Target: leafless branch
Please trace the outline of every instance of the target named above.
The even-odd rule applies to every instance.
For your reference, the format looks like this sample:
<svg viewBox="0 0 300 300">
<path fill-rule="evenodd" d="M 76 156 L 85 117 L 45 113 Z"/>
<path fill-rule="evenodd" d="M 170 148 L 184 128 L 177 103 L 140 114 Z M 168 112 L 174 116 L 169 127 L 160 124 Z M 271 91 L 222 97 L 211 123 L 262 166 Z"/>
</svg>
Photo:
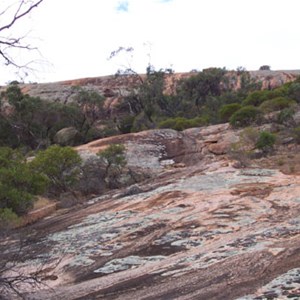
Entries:
<svg viewBox="0 0 300 300">
<path fill-rule="evenodd" d="M 1 27 L 0 28 L 0 32 L 2 32 L 2 31 L 10 28 L 19 20 L 30 13 L 34 8 L 38 7 L 39 4 L 43 2 L 43 0 L 36 1 L 31 3 L 31 1 L 22 0 L 19 5 L 11 21 L 7 24 Z M 30 6 L 26 9 L 25 7 L 25 11 L 22 12 L 22 8 L 28 3 L 30 3 Z"/>
<path fill-rule="evenodd" d="M 4 64 L 8 66 L 10 65 L 18 69 L 28 69 L 29 63 L 24 64 L 17 62 L 11 53 L 13 49 L 22 50 L 37 50 L 37 48 L 32 46 L 28 43 L 26 43 L 26 39 L 27 35 L 16 37 L 11 37 L 10 32 L 13 27 L 22 19 L 31 13 L 31 11 L 39 6 L 44 0 L 19 0 L 17 6 L 13 4 L 9 6 L 0 13 L 1 18 L 5 16 L 9 18 L 5 24 L 1 24 L 0 31 L 0 56 L 4 60 Z M 10 18 L 11 11 L 15 6 L 15 10 Z"/>
</svg>

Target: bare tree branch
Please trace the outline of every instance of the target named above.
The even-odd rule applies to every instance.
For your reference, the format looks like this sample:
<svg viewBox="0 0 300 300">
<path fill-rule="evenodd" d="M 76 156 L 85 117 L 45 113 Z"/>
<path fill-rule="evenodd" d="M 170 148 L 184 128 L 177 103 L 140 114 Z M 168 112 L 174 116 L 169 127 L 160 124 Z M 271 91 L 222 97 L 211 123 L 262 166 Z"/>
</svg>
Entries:
<svg viewBox="0 0 300 300">
<path fill-rule="evenodd" d="M 1 24 L 0 31 L 0 56 L 4 60 L 4 64 L 8 66 L 10 65 L 18 69 L 28 69 L 29 63 L 18 63 L 11 53 L 13 49 L 22 50 L 37 50 L 37 48 L 32 46 L 28 43 L 26 43 L 26 39 L 27 35 L 17 36 L 12 37 L 10 33 L 12 29 L 20 20 L 29 15 L 32 10 L 40 5 L 44 0 L 19 0 L 17 6 L 13 4 L 9 6 L 0 13 L 0 15 L 2 18 L 6 16 L 8 19 L 5 24 Z M 14 8 L 15 6 L 15 10 L 10 18 L 9 16 Z"/>
<path fill-rule="evenodd" d="M 1 27 L 0 28 L 0 32 L 4 31 L 3 30 L 11 28 L 18 20 L 27 15 L 42 2 L 44 1 L 42 0 L 40 0 L 36 2 L 34 2 L 23 12 L 21 12 L 23 6 L 27 4 L 27 2 L 26 0 L 22 0 L 19 5 L 19 6 L 12 19 L 9 23 Z"/>
</svg>

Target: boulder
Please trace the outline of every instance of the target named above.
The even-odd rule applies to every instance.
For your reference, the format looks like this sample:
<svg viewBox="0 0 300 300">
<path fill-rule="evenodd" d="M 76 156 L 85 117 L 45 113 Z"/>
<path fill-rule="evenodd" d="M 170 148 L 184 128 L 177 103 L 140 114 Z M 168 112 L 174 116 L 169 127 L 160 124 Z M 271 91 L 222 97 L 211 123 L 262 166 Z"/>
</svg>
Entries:
<svg viewBox="0 0 300 300">
<path fill-rule="evenodd" d="M 226 154 L 230 148 L 230 144 L 229 144 L 225 142 L 220 142 L 222 143 L 213 143 L 208 146 L 208 151 L 212 153 L 218 155 Z"/>
<path fill-rule="evenodd" d="M 82 139 L 82 137 L 78 130 L 76 128 L 72 127 L 68 127 L 60 130 L 55 134 L 54 138 L 54 142 L 62 146 L 74 146 L 80 143 Z"/>
</svg>

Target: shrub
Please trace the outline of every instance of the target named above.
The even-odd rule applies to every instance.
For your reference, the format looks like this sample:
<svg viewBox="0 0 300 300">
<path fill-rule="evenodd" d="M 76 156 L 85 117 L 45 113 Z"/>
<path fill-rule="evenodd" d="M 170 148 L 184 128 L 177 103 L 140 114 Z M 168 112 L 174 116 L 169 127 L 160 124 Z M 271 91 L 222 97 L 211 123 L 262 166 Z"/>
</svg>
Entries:
<svg viewBox="0 0 300 300">
<path fill-rule="evenodd" d="M 95 127 L 91 127 L 86 134 L 85 141 L 87 143 L 94 140 L 98 139 L 103 138 L 104 134 L 104 132 L 102 128 Z"/>
<path fill-rule="evenodd" d="M 278 97 L 273 99 L 264 101 L 260 106 L 260 109 L 265 112 L 269 112 L 281 110 L 296 105 L 296 102 L 283 97 Z"/>
<path fill-rule="evenodd" d="M 258 140 L 256 144 L 256 148 L 261 150 L 266 153 L 272 151 L 276 140 L 276 136 L 273 134 L 269 132 L 264 131 L 260 133 Z"/>
<path fill-rule="evenodd" d="M 135 117 L 130 115 L 129 115 L 127 116 L 126 116 L 119 121 L 118 127 L 119 131 L 123 134 L 130 133 L 132 129 L 134 123 Z"/>
<path fill-rule="evenodd" d="M 293 132 L 293 136 L 295 140 L 297 143 L 298 144 L 300 144 L 300 127 L 295 127 L 297 128 L 294 128 Z"/>
<path fill-rule="evenodd" d="M 292 99 L 296 100 L 299 104 L 300 102 L 300 83 L 298 82 L 294 82 L 289 86 L 288 91 L 288 96 Z"/>
<path fill-rule="evenodd" d="M 230 124 L 235 127 L 243 127 L 248 126 L 254 123 L 261 121 L 262 117 L 262 111 L 257 108 L 253 106 L 250 105 L 248 106 L 243 107 L 234 113 L 230 118 Z"/>
<path fill-rule="evenodd" d="M 240 167 L 245 167 L 250 166 L 251 162 L 252 157 L 253 158 L 255 146 L 258 140 L 259 134 L 258 130 L 255 129 L 251 127 L 247 127 L 240 132 L 239 137 L 239 141 L 231 144 L 230 152 L 229 153 L 231 158 L 232 158 L 238 161 Z"/>
<path fill-rule="evenodd" d="M 178 117 L 176 118 L 170 118 L 163 121 L 159 123 L 158 127 L 161 128 L 168 128 L 173 129 L 179 131 L 186 130 L 184 129 L 202 126 L 206 124 L 207 122 L 206 118 L 204 117 L 199 117 L 191 119 L 187 119 L 182 117 Z"/>
<path fill-rule="evenodd" d="M 34 159 L 30 164 L 33 171 L 44 174 L 49 180 L 50 184 L 50 192 L 53 192 L 55 194 L 59 194 L 63 192 L 67 192 L 78 180 L 79 169 L 78 168 L 81 163 L 81 159 L 78 153 L 71 147 L 63 147 L 56 145 L 52 145 L 47 150 L 38 152 L 38 153 Z"/>
<path fill-rule="evenodd" d="M 260 91 L 255 91 L 249 94 L 243 102 L 242 104 L 245 106 L 251 105 L 255 106 L 259 106 L 260 105 L 265 101 L 269 99 L 270 95 L 270 91 L 266 90 L 258 90 Z"/>
<path fill-rule="evenodd" d="M 179 118 L 168 118 L 168 119 L 161 121 L 158 126 L 160 128 L 169 128 L 173 129 L 176 125 L 176 120 Z"/>
<path fill-rule="evenodd" d="M 137 132 L 145 130 L 152 129 L 154 128 L 154 124 L 149 121 L 149 119 L 144 112 L 141 112 L 140 114 L 135 117 L 131 130 L 131 132 Z"/>
<path fill-rule="evenodd" d="M 246 127 L 248 128 L 243 129 L 240 134 L 240 141 L 242 145 L 246 148 L 250 150 L 254 149 L 259 137 L 259 132 L 257 129 L 250 127 Z"/>
<path fill-rule="evenodd" d="M 33 173 L 26 162 L 23 156 L 18 152 L 9 148 L 5 147 L 0 148 L 0 208 L 4 209 L 5 208 L 11 209 L 12 212 L 18 215 L 24 214 L 33 206 L 34 196 L 44 192 L 47 185 L 47 179 L 42 175 L 38 173 Z"/>
<path fill-rule="evenodd" d="M 264 65 L 260 66 L 259 70 L 265 70 L 270 71 L 271 69 L 272 68 L 268 65 Z"/>
<path fill-rule="evenodd" d="M 3 230 L 8 230 L 19 224 L 20 219 L 18 217 L 12 210 L 11 208 L 0 208 L 0 229 L 1 233 Z"/>
<path fill-rule="evenodd" d="M 120 176 L 123 168 L 125 167 L 127 163 L 125 155 L 125 146 L 120 144 L 112 144 L 103 151 L 102 151 L 96 154 L 101 157 L 104 161 L 106 165 L 105 176 L 105 180 L 109 188 L 116 188 L 120 186 L 119 179 Z"/>
<path fill-rule="evenodd" d="M 295 122 L 293 117 L 295 113 L 294 109 L 292 108 L 285 108 L 278 114 L 277 118 L 277 122 L 280 124 L 288 126 L 293 126 Z"/>
<path fill-rule="evenodd" d="M 232 104 L 227 104 L 222 106 L 219 111 L 218 113 L 221 121 L 226 122 L 229 120 L 232 115 L 242 107 L 241 104 L 237 103 L 230 103 Z"/>
<path fill-rule="evenodd" d="M 126 165 L 125 150 L 125 146 L 120 144 L 112 144 L 103 151 L 102 151 L 97 154 L 105 160 L 107 167 L 107 169 L 113 166 L 118 167 L 123 167 Z"/>
</svg>

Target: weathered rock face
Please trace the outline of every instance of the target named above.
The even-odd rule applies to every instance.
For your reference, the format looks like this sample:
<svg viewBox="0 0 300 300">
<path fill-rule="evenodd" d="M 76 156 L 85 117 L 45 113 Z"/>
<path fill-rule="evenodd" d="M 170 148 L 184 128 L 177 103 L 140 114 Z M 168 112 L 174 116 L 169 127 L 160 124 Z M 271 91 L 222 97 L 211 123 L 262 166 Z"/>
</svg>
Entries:
<svg viewBox="0 0 300 300">
<path fill-rule="evenodd" d="M 86 207 L 44 220 L 28 228 L 31 233 L 19 269 L 27 271 L 34 265 L 38 266 L 44 262 L 59 260 L 59 264 L 52 269 L 46 264 L 45 284 L 35 291 L 31 288 L 26 295 L 26 299 L 196 299 L 285 299 L 294 295 L 299 298 L 300 256 L 300 177 L 295 175 L 285 175 L 276 170 L 258 168 L 236 169 L 224 154 L 229 144 L 237 139 L 237 132 L 230 130 L 226 124 L 200 128 L 192 128 L 179 133 L 172 130 L 156 130 L 114 137 L 93 142 L 77 148 L 86 158 L 113 143 L 125 143 L 128 163 L 133 168 L 140 168 L 152 175 L 151 179 L 127 189 L 117 190 L 101 197 L 92 199 Z M 13 254 L 13 245 L 8 243 L 0 245 Z"/>
<path fill-rule="evenodd" d="M 86 89 L 96 91 L 105 96 L 107 100 L 106 103 L 110 107 L 113 103 L 117 103 L 119 99 L 125 96 L 140 83 L 140 79 L 136 76 L 112 76 L 106 76 L 91 78 L 86 78 L 59 82 L 38 84 L 20 84 L 23 93 L 27 93 L 32 96 L 39 97 L 45 100 L 54 101 L 59 101 L 65 103 L 70 102 L 77 92 L 74 88 L 79 86 Z M 295 80 L 300 74 L 300 70 L 276 71 L 249 71 L 250 77 L 255 80 L 262 82 L 262 88 L 265 89 L 275 88 L 287 82 Z M 170 74 L 165 76 L 165 90 L 167 94 L 175 93 L 177 84 L 179 80 L 193 76 L 196 74 L 192 72 L 190 73 L 178 73 Z M 233 71 L 228 73 L 230 83 L 233 88 L 238 89 L 241 83 L 240 76 L 235 72 Z M 142 79 L 146 75 L 140 75 Z M 0 91 L 6 87 L 0 87 Z"/>
</svg>

